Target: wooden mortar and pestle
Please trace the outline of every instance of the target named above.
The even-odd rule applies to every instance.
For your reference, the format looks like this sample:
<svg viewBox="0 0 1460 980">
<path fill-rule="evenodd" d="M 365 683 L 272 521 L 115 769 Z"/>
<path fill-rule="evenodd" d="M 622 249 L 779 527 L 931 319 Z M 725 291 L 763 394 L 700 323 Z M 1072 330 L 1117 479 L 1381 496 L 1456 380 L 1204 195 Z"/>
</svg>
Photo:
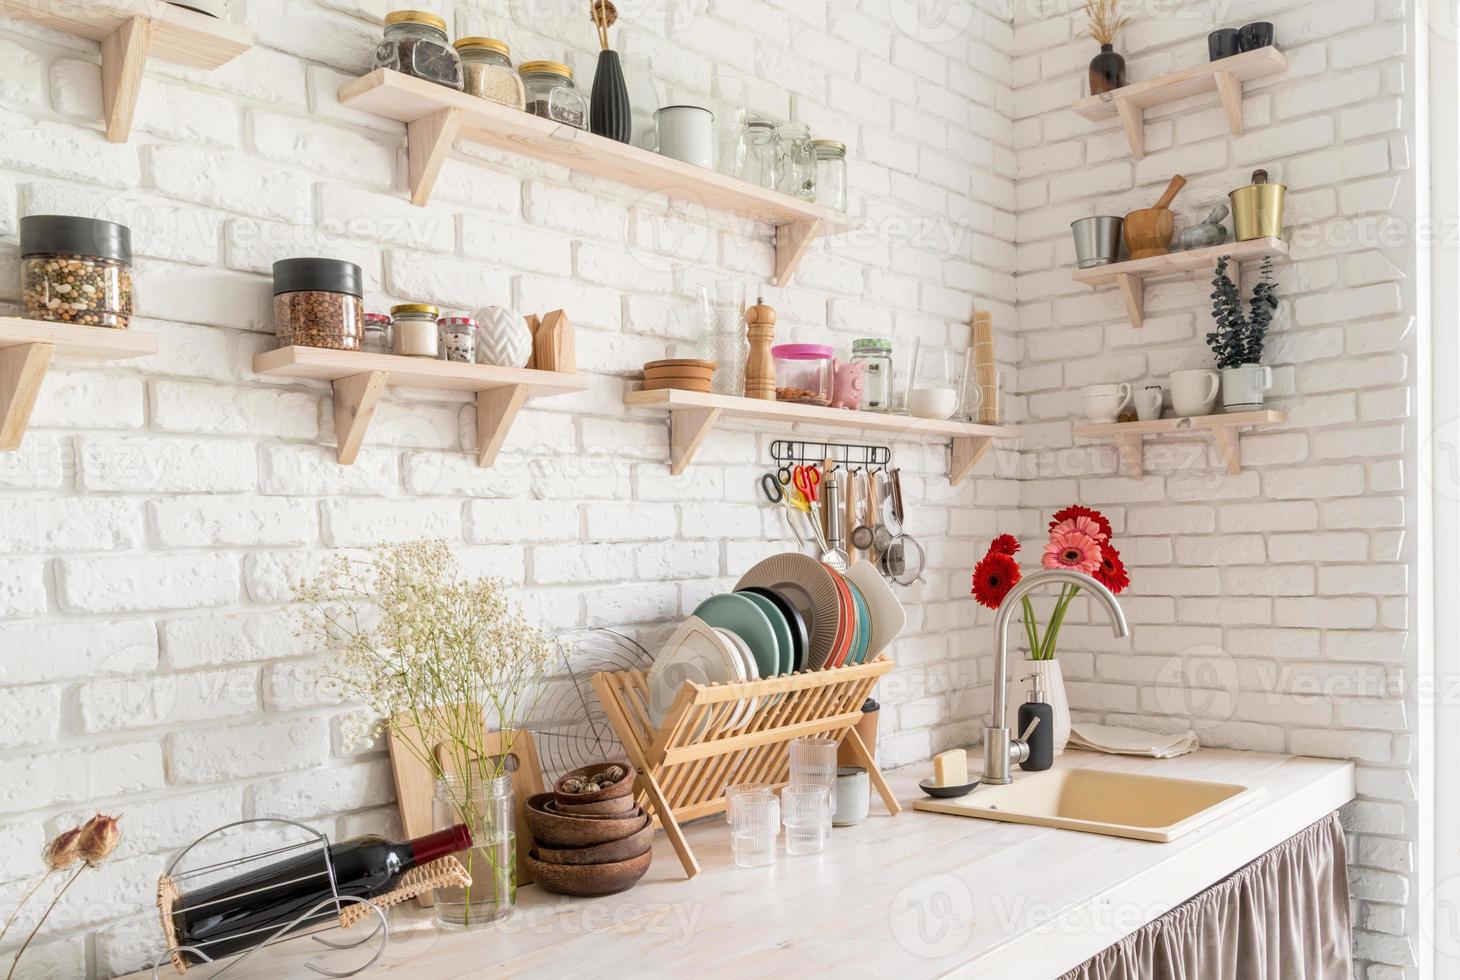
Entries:
<svg viewBox="0 0 1460 980">
<path fill-rule="evenodd" d="M 1168 206 L 1188 181 L 1182 176 L 1177 174 L 1171 180 L 1166 190 L 1154 207 L 1132 211 L 1126 215 L 1124 222 L 1124 235 L 1130 259 L 1136 260 L 1165 254 L 1169 252 L 1174 233 L 1174 217 Z"/>
</svg>

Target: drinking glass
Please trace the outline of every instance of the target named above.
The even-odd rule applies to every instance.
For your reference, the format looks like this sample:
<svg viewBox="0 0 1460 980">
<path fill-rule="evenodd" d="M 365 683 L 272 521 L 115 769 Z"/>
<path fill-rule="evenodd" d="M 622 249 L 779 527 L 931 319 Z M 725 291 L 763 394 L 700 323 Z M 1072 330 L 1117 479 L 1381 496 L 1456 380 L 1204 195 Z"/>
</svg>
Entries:
<svg viewBox="0 0 1460 980">
<path fill-rule="evenodd" d="M 663 106 L 663 99 L 652 72 L 652 67 L 648 56 L 643 54 L 625 54 L 620 57 L 626 83 L 632 124 L 630 141 L 632 145 L 651 151 L 657 151 L 658 143 L 655 113 Z"/>
<path fill-rule="evenodd" d="M 837 770 L 837 740 L 817 737 L 802 737 L 793 740 L 789 745 L 790 783 L 794 785 L 820 785 L 825 787 L 830 797 L 828 819 L 835 813 L 835 798 L 834 793 Z"/>
<path fill-rule="evenodd" d="M 769 784 L 757 783 L 747 783 L 745 784 L 733 784 L 726 787 L 723 794 L 727 800 L 726 815 L 727 823 L 730 819 L 730 811 L 736 798 L 743 797 L 754 799 L 768 799 L 773 797 L 773 790 Z"/>
<path fill-rule="evenodd" d="M 911 388 L 908 400 L 908 412 L 915 417 L 944 420 L 952 417 L 959 409 L 958 387 L 956 381 L 957 372 L 953 353 L 945 349 L 932 350 L 920 348 L 913 369 Z"/>
<path fill-rule="evenodd" d="M 517 808 L 510 775 L 498 776 L 491 772 L 473 772 L 468 775 L 452 774 L 438 778 L 433 799 L 433 825 L 438 831 L 464 822 L 471 830 L 473 847 L 456 855 L 471 876 L 472 884 L 466 888 L 455 886 L 433 889 L 437 925 L 449 928 L 473 928 L 511 915 L 517 901 L 515 813 Z"/>
<path fill-rule="evenodd" d="M 715 168 L 720 173 L 732 176 L 741 176 L 746 162 L 747 148 L 748 88 L 744 78 L 732 75 L 718 75 L 715 80 L 712 107 L 714 112 Z"/>
<path fill-rule="evenodd" d="M 718 279 L 713 283 L 704 283 L 695 287 L 696 298 L 706 359 L 713 360 L 717 365 L 712 381 L 712 389 L 715 393 L 738 396 L 744 393 L 745 369 L 749 346 L 745 316 L 747 291 L 744 280 Z"/>
<path fill-rule="evenodd" d="M 780 815 L 780 800 L 773 795 L 763 796 L 743 794 L 726 799 L 732 838 L 732 852 L 737 866 L 747 868 L 760 867 L 774 863 L 776 839 L 779 833 Z"/>
<path fill-rule="evenodd" d="M 800 785 L 792 782 L 781 793 L 782 814 L 787 836 L 786 843 L 787 853 L 793 855 L 806 855 L 819 853 L 824 849 L 832 822 L 831 810 L 835 799 L 826 785 L 820 783 Z"/>
</svg>

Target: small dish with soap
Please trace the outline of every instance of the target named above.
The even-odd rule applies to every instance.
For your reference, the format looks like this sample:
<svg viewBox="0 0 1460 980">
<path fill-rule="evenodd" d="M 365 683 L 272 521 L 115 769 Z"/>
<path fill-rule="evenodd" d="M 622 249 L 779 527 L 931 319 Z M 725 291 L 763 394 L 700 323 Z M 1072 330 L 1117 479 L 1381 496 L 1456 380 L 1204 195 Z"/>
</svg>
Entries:
<svg viewBox="0 0 1460 980">
<path fill-rule="evenodd" d="M 937 754 L 933 759 L 934 777 L 919 780 L 919 787 L 930 797 L 946 799 L 957 798 L 966 795 L 979 785 L 980 779 L 969 780 L 967 769 L 967 755 L 964 749 L 953 749 Z"/>
<path fill-rule="evenodd" d="M 944 799 L 957 798 L 966 795 L 979 785 L 981 780 L 975 779 L 962 785 L 939 785 L 934 778 L 925 778 L 919 781 L 919 787 L 927 796 Z"/>
</svg>

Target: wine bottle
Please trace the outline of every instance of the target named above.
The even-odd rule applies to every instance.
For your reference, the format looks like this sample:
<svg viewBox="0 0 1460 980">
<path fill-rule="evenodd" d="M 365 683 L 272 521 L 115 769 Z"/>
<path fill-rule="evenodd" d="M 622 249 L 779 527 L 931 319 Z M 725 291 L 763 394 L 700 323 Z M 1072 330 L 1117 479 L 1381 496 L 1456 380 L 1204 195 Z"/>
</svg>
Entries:
<svg viewBox="0 0 1460 980">
<path fill-rule="evenodd" d="M 407 870 L 472 846 L 469 828 L 461 824 L 399 844 L 374 834 L 357 837 L 329 846 L 327 860 L 322 848 L 311 847 L 296 856 L 181 895 L 175 905 L 173 920 L 181 945 L 195 948 L 215 960 L 240 952 L 272 937 L 274 933 L 334 895 L 368 898 L 390 891 Z M 292 931 L 320 926 L 339 916 L 333 902 L 294 926 Z M 205 962 L 202 958 L 183 952 L 189 963 Z"/>
</svg>

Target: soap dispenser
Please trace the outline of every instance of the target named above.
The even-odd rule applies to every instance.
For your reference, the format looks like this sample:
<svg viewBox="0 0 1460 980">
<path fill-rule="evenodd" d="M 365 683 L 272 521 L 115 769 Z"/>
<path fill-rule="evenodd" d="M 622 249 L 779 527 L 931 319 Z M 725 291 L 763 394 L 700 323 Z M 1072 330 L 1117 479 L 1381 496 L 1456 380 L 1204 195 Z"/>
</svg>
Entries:
<svg viewBox="0 0 1460 980">
<path fill-rule="evenodd" d="M 1021 678 L 1031 682 L 1026 702 L 1020 705 L 1017 715 L 1017 732 L 1021 739 L 1027 740 L 1029 747 L 1029 757 L 1019 764 L 1022 770 L 1029 771 L 1044 771 L 1050 769 L 1053 763 L 1053 739 L 1054 731 L 1052 707 L 1046 702 L 1039 674 L 1030 674 Z"/>
</svg>

